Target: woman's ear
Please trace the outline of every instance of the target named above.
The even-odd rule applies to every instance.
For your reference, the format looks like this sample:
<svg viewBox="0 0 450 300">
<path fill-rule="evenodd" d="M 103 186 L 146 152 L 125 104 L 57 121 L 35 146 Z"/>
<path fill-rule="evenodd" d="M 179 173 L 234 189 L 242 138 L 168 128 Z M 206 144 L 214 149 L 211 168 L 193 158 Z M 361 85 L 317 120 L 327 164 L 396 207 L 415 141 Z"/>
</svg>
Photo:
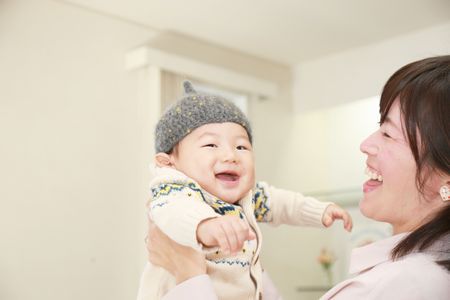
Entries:
<svg viewBox="0 0 450 300">
<path fill-rule="evenodd" d="M 447 176 L 445 177 L 443 182 L 444 182 L 440 188 L 439 192 L 442 200 L 443 201 L 445 202 L 450 201 L 450 183 L 449 176 Z"/>
<path fill-rule="evenodd" d="M 160 152 L 155 155 L 155 162 L 158 167 L 173 167 L 173 163 L 170 155 L 166 153 Z"/>
</svg>

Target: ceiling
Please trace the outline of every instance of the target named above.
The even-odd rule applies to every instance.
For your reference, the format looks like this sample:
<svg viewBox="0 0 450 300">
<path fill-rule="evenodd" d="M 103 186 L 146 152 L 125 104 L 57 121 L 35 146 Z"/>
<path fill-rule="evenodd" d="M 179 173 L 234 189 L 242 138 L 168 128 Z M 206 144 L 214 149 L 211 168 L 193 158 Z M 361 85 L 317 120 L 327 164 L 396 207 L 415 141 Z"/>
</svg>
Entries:
<svg viewBox="0 0 450 300">
<path fill-rule="evenodd" d="M 179 33 L 259 57 L 286 64 L 293 64 L 337 52 L 374 43 L 413 31 L 450 21 L 450 0 L 313 0 L 178 0 L 60 0 L 64 2 L 136 23 L 161 32 L 168 31 Z"/>
</svg>

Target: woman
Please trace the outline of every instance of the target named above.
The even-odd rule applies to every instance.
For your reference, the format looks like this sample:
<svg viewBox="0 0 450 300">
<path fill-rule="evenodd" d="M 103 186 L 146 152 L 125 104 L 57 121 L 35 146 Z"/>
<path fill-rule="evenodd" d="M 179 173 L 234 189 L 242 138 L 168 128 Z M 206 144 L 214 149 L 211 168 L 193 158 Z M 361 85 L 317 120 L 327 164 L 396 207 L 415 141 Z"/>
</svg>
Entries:
<svg viewBox="0 0 450 300">
<path fill-rule="evenodd" d="M 380 128 L 361 144 L 361 151 L 367 155 L 367 172 L 371 179 L 363 185 L 364 196 L 360 203 L 361 213 L 374 220 L 391 223 L 394 236 L 354 250 L 351 257 L 350 272 L 354 277 L 339 284 L 326 293 L 322 299 L 450 299 L 450 101 L 450 56 L 439 56 L 417 61 L 403 67 L 390 78 L 383 89 L 380 104 Z M 179 285 L 167 295 L 165 299 L 217 299 L 207 276 L 203 255 L 176 244 L 150 224 L 149 258 L 154 264 L 164 267 L 175 276 Z M 276 299 L 277 295 L 268 295 L 274 290 L 265 286 L 264 299 Z"/>
</svg>

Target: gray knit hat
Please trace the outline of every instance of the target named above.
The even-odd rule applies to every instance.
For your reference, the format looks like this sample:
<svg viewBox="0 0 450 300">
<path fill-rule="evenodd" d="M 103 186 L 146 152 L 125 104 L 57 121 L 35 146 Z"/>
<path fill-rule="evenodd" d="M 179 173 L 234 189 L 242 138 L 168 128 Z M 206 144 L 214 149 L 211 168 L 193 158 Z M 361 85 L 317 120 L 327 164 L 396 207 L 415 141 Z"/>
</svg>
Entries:
<svg viewBox="0 0 450 300">
<path fill-rule="evenodd" d="M 162 152 L 169 153 L 173 150 L 174 146 L 193 130 L 205 124 L 231 122 L 236 123 L 244 127 L 249 137 L 250 142 L 252 143 L 252 136 L 250 123 L 242 111 L 234 104 L 228 100 L 220 96 L 203 93 L 198 93 L 193 89 L 192 84 L 188 81 L 184 81 L 184 87 L 185 95 L 173 105 L 167 109 L 157 124 L 155 132 L 155 149 L 156 153 Z"/>
</svg>

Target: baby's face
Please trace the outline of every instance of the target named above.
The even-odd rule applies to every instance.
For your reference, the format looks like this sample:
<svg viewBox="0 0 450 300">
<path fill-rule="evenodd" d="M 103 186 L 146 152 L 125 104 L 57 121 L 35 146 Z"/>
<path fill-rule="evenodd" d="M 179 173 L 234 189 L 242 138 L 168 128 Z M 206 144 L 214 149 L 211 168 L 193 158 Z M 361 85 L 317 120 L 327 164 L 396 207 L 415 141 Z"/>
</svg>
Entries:
<svg viewBox="0 0 450 300">
<path fill-rule="evenodd" d="M 174 167 L 199 183 L 201 187 L 211 194 L 228 203 L 234 203 L 244 197 L 254 185 L 254 158 L 252 146 L 249 140 L 246 130 L 238 124 L 229 122 L 230 123 L 219 123 L 207 124 L 195 129 L 180 141 L 171 155 Z"/>
</svg>

